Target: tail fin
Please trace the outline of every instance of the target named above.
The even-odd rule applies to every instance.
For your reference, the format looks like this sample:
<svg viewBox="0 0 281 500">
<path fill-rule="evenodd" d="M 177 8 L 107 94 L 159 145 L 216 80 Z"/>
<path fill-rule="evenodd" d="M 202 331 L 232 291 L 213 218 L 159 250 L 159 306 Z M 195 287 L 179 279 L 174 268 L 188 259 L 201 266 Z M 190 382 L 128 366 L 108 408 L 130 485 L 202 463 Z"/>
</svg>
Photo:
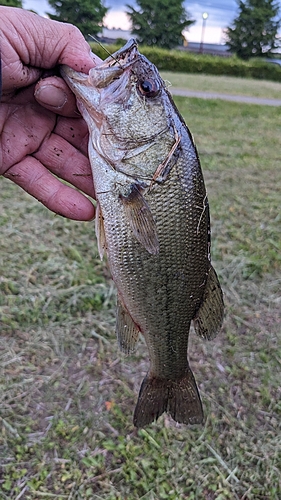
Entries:
<svg viewBox="0 0 281 500">
<path fill-rule="evenodd" d="M 203 422 L 203 410 L 197 386 L 192 371 L 188 368 L 185 374 L 182 378 L 174 380 L 156 378 L 148 374 L 143 381 L 140 389 L 138 401 L 134 413 L 134 425 L 139 428 L 143 427 L 151 423 L 155 420 L 164 412 L 169 413 L 176 422 L 187 424 L 195 424 Z"/>
</svg>

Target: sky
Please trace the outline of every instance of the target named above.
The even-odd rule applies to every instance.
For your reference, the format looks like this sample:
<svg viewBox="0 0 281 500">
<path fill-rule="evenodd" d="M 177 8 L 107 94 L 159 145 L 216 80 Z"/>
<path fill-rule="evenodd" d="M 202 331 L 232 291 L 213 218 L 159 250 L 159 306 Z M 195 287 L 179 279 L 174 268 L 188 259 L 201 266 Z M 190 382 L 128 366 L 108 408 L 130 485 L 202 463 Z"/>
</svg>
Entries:
<svg viewBox="0 0 281 500">
<path fill-rule="evenodd" d="M 207 43 L 223 43 L 223 30 L 230 25 L 237 13 L 237 4 L 235 0 L 204 0 L 200 2 L 185 1 L 184 6 L 190 15 L 190 17 L 196 21 L 185 34 L 187 39 L 192 42 L 200 42 L 202 33 L 202 13 L 208 13 L 208 17 L 206 23 L 204 33 L 204 41 Z M 135 2 L 132 0 L 123 1 L 125 0 L 106 0 L 105 5 L 112 7 L 111 8 L 104 23 L 110 28 L 126 26 L 126 29 L 129 29 L 130 24 L 125 12 L 126 7 L 124 6 L 127 4 L 134 6 Z"/>
<path fill-rule="evenodd" d="M 208 16 L 206 21 L 204 33 L 204 43 L 224 43 L 224 31 L 226 27 L 230 25 L 236 16 L 238 11 L 236 0 L 204 0 L 200 2 L 194 2 L 190 0 L 184 2 L 184 6 L 189 13 L 191 18 L 196 21 L 185 34 L 188 41 L 193 42 L 200 42 L 202 34 L 202 22 L 203 24 L 202 14 L 207 12 Z M 109 28 L 121 28 L 126 30 L 130 29 L 130 25 L 129 20 L 125 13 L 127 3 L 135 7 L 135 0 L 104 0 L 104 5 L 110 8 L 107 15 L 104 19 L 104 24 Z M 23 0 L 23 8 L 35 10 L 38 14 L 43 15 L 47 12 L 53 12 L 47 0 Z"/>
</svg>

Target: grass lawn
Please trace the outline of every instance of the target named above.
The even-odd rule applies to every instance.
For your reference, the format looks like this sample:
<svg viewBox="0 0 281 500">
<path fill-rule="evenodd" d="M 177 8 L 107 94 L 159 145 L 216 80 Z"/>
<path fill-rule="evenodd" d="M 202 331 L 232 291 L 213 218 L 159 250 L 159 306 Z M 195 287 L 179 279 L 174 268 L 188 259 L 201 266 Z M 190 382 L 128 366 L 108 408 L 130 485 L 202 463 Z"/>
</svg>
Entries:
<svg viewBox="0 0 281 500">
<path fill-rule="evenodd" d="M 185 88 L 192 91 L 199 91 L 214 92 L 224 94 L 242 95 L 262 98 L 275 99 L 281 99 L 281 83 L 262 80 L 210 75 L 198 74 L 190 74 L 167 72 L 162 71 L 161 74 L 162 78 L 169 81 L 173 87 L 180 88 Z"/>
<path fill-rule="evenodd" d="M 148 367 L 146 346 L 141 341 L 134 356 L 125 357 L 118 352 L 114 332 L 114 287 L 104 264 L 99 261 L 94 234 L 94 223 L 77 223 L 55 216 L 8 181 L 1 178 L 0 220 L 1 232 L 0 248 L 0 316 L 1 326 L 0 363 L 0 498 L 4 500 L 72 499 L 215 500 L 277 500 L 281 498 L 280 378 L 281 358 L 280 288 L 281 282 L 281 217 L 280 213 L 281 167 L 280 139 L 281 124 L 280 109 L 219 101 L 210 101 L 177 97 L 175 101 L 195 137 L 204 171 L 211 209 L 213 261 L 224 289 L 226 313 L 223 329 L 217 339 L 207 343 L 191 334 L 189 352 L 190 362 L 200 389 L 206 416 L 205 425 L 192 427 L 177 425 L 166 416 L 144 430 L 137 431 L 132 424 L 132 415 L 141 381 Z"/>
</svg>

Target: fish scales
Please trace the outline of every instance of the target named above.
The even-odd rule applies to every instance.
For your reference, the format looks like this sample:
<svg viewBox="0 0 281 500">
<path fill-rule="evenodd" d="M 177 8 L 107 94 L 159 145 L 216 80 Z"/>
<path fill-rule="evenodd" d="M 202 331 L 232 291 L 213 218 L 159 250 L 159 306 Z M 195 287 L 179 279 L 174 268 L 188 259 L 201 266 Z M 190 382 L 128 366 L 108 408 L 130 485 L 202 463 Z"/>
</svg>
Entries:
<svg viewBox="0 0 281 500">
<path fill-rule="evenodd" d="M 96 229 L 100 253 L 106 253 L 109 267 L 118 292 L 116 328 L 119 345 L 124 352 L 128 353 L 134 350 L 140 332 L 144 336 L 149 353 L 150 369 L 142 384 L 134 416 L 134 425 L 143 427 L 159 417 L 166 410 L 176 421 L 188 424 L 203 422 L 202 405 L 194 377 L 189 365 L 187 355 L 190 324 L 193 319 L 196 333 L 203 338 L 212 339 L 221 327 L 223 316 L 223 297 L 218 280 L 210 261 L 210 234 L 209 211 L 204 181 L 197 152 L 190 133 L 178 112 L 156 68 L 138 52 L 136 42 L 132 40 L 123 48 L 90 72 L 89 77 L 79 74 L 64 66 L 61 73 L 77 97 L 78 106 L 88 125 L 90 134 L 89 151 L 97 200 L 97 214 Z"/>
</svg>

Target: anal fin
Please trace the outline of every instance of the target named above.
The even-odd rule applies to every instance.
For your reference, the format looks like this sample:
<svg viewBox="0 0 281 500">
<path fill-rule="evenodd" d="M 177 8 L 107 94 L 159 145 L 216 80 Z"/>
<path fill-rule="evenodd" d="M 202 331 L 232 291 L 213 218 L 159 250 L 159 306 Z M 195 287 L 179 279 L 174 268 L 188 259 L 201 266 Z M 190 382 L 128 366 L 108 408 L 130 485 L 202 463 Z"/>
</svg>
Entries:
<svg viewBox="0 0 281 500">
<path fill-rule="evenodd" d="M 139 336 L 139 330 L 135 324 L 131 317 L 125 308 L 119 296 L 117 299 L 116 324 L 116 333 L 119 347 L 121 351 L 127 354 L 134 352 Z"/>
<path fill-rule="evenodd" d="M 197 335 L 205 339 L 210 340 L 216 336 L 222 325 L 224 312 L 223 294 L 220 285 L 217 275 L 213 267 L 211 265 L 208 275 L 204 293 L 200 306 L 194 318 L 193 319 L 195 331 Z"/>
</svg>

